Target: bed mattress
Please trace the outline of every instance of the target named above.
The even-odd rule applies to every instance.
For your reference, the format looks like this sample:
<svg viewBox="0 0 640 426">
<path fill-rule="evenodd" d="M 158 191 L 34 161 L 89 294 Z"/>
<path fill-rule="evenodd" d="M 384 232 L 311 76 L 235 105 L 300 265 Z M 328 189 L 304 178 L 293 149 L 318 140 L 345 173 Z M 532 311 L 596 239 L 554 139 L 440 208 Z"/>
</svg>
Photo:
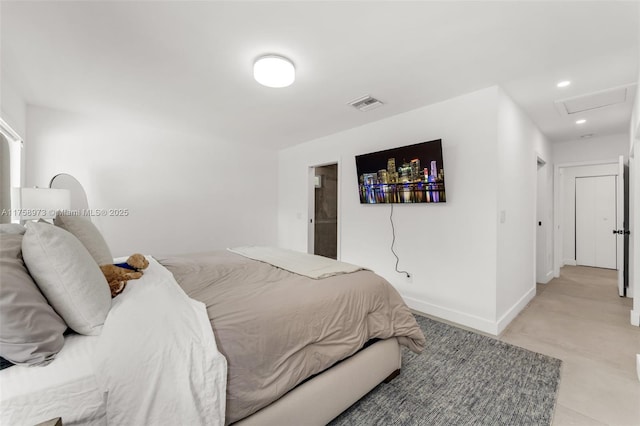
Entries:
<svg viewBox="0 0 640 426">
<path fill-rule="evenodd" d="M 397 337 L 399 343 L 418 353 L 424 347 L 425 339 L 414 318 L 398 293 L 387 281 L 370 271 L 361 271 L 315 280 L 226 251 L 218 251 L 209 253 L 158 259 L 160 263 L 172 272 L 176 280 L 189 296 L 205 304 L 219 349 L 228 362 L 226 423 L 232 423 L 246 417 L 281 397 L 307 378 L 319 373 L 357 352 L 369 340 Z"/>
</svg>

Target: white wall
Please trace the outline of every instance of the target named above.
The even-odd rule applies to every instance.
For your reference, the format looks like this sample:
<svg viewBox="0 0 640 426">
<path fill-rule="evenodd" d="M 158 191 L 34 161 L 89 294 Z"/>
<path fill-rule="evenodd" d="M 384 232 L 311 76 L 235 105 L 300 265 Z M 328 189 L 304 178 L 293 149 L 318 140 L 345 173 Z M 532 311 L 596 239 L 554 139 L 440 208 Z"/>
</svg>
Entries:
<svg viewBox="0 0 640 426">
<path fill-rule="evenodd" d="M 3 74 L 0 86 L 0 113 L 5 122 L 11 126 L 13 130 L 17 132 L 24 139 L 26 135 L 26 105 L 25 101 L 18 91 L 15 88 L 12 82 Z"/>
<path fill-rule="evenodd" d="M 497 120 L 498 126 L 498 148 L 497 152 L 498 186 L 497 245 L 497 300 L 496 313 L 500 332 L 535 295 L 536 273 L 536 200 L 537 156 L 547 163 L 551 162 L 549 142 L 526 115 L 504 92 L 499 90 Z M 541 183 L 544 187 L 542 191 L 546 196 L 541 198 L 546 201 L 552 191 L 551 182 L 543 178 Z M 544 220 L 545 228 L 542 244 L 546 247 L 546 233 L 552 231 L 551 221 Z M 546 205 L 543 209 L 545 215 L 550 214 Z M 544 253 L 544 260 L 549 257 Z"/>
<path fill-rule="evenodd" d="M 511 175 L 523 165 L 498 167 L 498 98 L 506 96 L 496 87 L 492 87 L 289 148 L 281 151 L 279 157 L 278 241 L 280 246 L 301 251 L 307 251 L 308 193 L 308 167 L 333 162 L 339 162 L 341 260 L 367 266 L 389 280 L 400 292 L 412 308 L 491 333 L 498 333 L 496 306 L 498 250 L 498 174 Z M 399 267 L 413 273 L 412 283 L 394 271 L 395 260 L 389 248 L 392 239 L 388 205 L 363 205 L 359 203 L 355 155 L 426 141 L 442 138 L 447 202 L 442 204 L 398 205 L 394 206 L 394 221 L 396 225 L 396 248 L 401 260 Z M 508 295 L 500 301 L 505 305 L 521 292 L 520 283 L 525 281 L 530 289 L 533 272 L 533 242 L 529 234 L 522 262 L 515 253 L 518 265 L 529 263 L 518 279 L 517 290 L 503 286 Z M 527 219 L 522 219 L 519 207 L 512 207 L 505 190 L 502 200 L 509 207 L 508 219 L 514 226 L 529 221 L 525 233 L 534 231 L 533 224 Z M 524 191 L 532 191 L 535 174 L 535 157 L 529 144 L 528 155 L 517 150 L 517 162 L 526 157 L 532 174 L 526 178 Z M 529 207 L 533 209 L 533 191 L 521 197 L 529 199 Z M 516 270 L 510 267 L 501 277 L 506 280 Z M 515 106 L 504 100 L 504 109 L 515 110 Z M 501 311 L 509 311 L 510 307 L 503 307 Z M 526 212 L 529 219 L 534 214 Z"/>
<path fill-rule="evenodd" d="M 607 160 L 614 160 L 617 162 L 619 156 L 623 155 L 627 161 L 629 154 L 629 136 L 626 134 L 618 134 L 604 136 L 558 142 L 552 143 L 554 163 L 558 164 Z"/>
<path fill-rule="evenodd" d="M 137 252 L 152 254 L 177 254 L 215 249 L 244 244 L 276 244 L 276 152 L 234 145 L 231 141 L 223 141 L 171 131 L 171 123 L 161 123 L 155 128 L 140 127 L 134 123 L 112 122 L 60 111 L 30 106 L 27 111 L 27 138 L 25 148 L 28 186 L 47 186 L 54 175 L 63 172 L 73 174 L 85 187 L 90 208 L 123 208 L 131 211 L 128 217 L 99 217 L 94 219 L 116 257 Z"/>
</svg>

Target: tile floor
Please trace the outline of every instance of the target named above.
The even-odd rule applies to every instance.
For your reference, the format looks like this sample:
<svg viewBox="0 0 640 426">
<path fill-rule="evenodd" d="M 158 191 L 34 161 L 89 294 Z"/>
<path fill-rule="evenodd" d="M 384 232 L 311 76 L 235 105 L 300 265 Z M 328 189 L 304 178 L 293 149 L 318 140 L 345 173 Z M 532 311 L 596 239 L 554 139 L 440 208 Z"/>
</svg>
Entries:
<svg viewBox="0 0 640 426">
<path fill-rule="evenodd" d="M 564 266 L 561 271 L 561 276 L 546 284 L 538 284 L 536 296 L 499 337 L 503 341 L 564 360 L 553 426 L 573 425 L 586 426 L 596 425 L 640 426 L 640 384 L 636 370 L 636 354 L 640 353 L 640 328 L 630 325 L 630 312 L 633 301 L 629 298 L 620 298 L 617 294 L 617 271 L 577 266 Z"/>
</svg>

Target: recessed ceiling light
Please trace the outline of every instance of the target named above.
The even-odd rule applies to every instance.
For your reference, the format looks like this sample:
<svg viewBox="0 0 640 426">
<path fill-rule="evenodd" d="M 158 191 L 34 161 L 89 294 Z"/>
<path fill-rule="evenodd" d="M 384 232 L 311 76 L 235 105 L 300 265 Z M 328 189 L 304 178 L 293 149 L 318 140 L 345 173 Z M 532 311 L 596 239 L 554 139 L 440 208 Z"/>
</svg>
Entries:
<svg viewBox="0 0 640 426">
<path fill-rule="evenodd" d="M 576 121 L 576 124 L 582 124 L 586 123 L 587 120 L 585 119 L 580 119 Z"/>
<path fill-rule="evenodd" d="M 279 88 L 286 87 L 292 84 L 295 80 L 295 68 L 292 62 L 288 59 L 284 57 L 276 55 L 267 55 L 257 59 L 254 64 L 254 77 L 256 81 L 263 85 L 268 87 Z"/>
<path fill-rule="evenodd" d="M 558 88 L 563 88 L 568 86 L 572 83 L 570 81 L 566 80 L 556 83 Z"/>
</svg>

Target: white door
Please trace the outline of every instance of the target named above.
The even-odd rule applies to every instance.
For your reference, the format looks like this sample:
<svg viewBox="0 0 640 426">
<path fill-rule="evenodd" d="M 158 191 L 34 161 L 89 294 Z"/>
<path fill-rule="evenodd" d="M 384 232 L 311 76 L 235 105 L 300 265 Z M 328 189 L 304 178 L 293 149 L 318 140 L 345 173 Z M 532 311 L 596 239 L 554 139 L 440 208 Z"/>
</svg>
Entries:
<svg viewBox="0 0 640 426">
<path fill-rule="evenodd" d="M 625 296 L 624 267 L 627 254 L 625 252 L 625 232 L 627 232 L 628 226 L 624 221 L 625 207 L 624 180 L 624 157 L 619 155 L 619 168 L 617 182 L 617 202 L 616 206 L 617 212 L 617 226 L 611 229 L 615 232 L 618 257 L 617 267 L 618 265 L 618 288 L 620 296 Z"/>
<path fill-rule="evenodd" d="M 576 178 L 576 261 L 577 265 L 616 269 L 617 265 L 616 257 L 617 239 L 612 230 L 616 229 L 616 201 L 617 187 L 616 176 L 599 176 L 595 177 L 582 177 Z"/>
</svg>

